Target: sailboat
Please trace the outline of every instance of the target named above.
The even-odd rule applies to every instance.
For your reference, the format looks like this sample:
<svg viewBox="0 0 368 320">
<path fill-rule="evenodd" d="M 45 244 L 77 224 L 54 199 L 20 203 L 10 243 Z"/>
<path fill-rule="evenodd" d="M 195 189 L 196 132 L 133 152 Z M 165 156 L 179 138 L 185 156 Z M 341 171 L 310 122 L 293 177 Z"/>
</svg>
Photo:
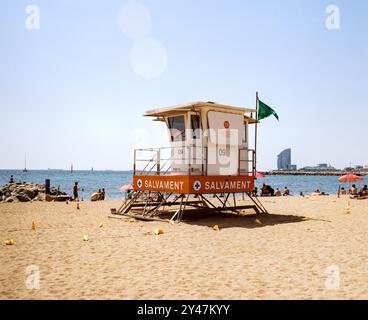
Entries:
<svg viewBox="0 0 368 320">
<path fill-rule="evenodd" d="M 26 156 L 25 154 L 24 163 L 24 167 L 23 172 L 25 172 L 25 173 L 29 171 L 27 170 L 26 165 Z"/>
</svg>

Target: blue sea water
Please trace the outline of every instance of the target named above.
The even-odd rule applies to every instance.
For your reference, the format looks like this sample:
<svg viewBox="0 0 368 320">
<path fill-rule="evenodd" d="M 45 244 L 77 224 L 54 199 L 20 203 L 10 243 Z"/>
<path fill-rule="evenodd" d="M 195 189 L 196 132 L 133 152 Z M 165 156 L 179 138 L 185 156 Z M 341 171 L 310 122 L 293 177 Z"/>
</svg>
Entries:
<svg viewBox="0 0 368 320">
<path fill-rule="evenodd" d="M 24 181 L 38 183 L 44 183 L 46 179 L 50 179 L 52 187 L 60 187 L 60 190 L 71 194 L 73 185 L 75 181 L 79 181 L 79 188 L 85 190 L 79 195 L 88 200 L 92 193 L 101 188 L 106 188 L 106 199 L 121 199 L 125 196 L 119 189 L 123 184 L 132 183 L 132 171 L 75 171 L 71 174 L 69 171 L 55 170 L 30 170 L 25 173 L 20 170 L 0 170 L 0 185 L 5 185 L 8 181 L 10 174 L 14 176 L 15 181 Z M 338 176 L 282 176 L 270 175 L 263 179 L 258 179 L 255 184 L 260 188 L 263 182 L 271 186 L 276 190 L 277 186 L 281 191 L 286 185 L 290 189 L 293 195 L 299 195 L 302 191 L 304 195 L 312 192 L 317 188 L 329 194 L 336 194 L 339 186 Z M 343 185 L 348 189 L 349 185 Z M 366 182 L 362 181 L 359 185 Z"/>
</svg>

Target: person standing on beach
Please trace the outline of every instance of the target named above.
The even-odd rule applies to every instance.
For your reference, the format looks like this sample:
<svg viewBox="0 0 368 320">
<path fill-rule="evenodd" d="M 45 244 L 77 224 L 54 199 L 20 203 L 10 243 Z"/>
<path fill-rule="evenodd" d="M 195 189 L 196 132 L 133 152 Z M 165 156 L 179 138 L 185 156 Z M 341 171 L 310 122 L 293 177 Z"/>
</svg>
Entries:
<svg viewBox="0 0 368 320">
<path fill-rule="evenodd" d="M 105 200 L 105 189 L 103 188 L 102 187 L 101 200 Z"/>
<path fill-rule="evenodd" d="M 78 198 L 78 190 L 79 190 L 78 186 L 78 182 L 75 182 L 73 189 L 73 194 L 74 200 L 77 200 Z"/>
<path fill-rule="evenodd" d="M 12 174 L 9 179 L 9 184 L 14 183 L 14 179 Z"/>
</svg>

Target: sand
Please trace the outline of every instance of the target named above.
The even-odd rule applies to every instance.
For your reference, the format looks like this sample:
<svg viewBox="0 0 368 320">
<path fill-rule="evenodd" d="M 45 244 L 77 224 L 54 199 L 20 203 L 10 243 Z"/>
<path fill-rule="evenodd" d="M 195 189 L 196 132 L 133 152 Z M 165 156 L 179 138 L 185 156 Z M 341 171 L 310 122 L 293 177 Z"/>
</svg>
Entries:
<svg viewBox="0 0 368 320">
<path fill-rule="evenodd" d="M 110 207 L 119 207 L 120 202 L 109 201 L 97 203 L 82 202 L 79 211 L 74 203 L 32 203 L 0 204 L 0 299 L 368 299 L 368 200 L 351 200 L 351 215 L 343 214 L 348 198 L 338 199 L 334 196 L 317 196 L 312 198 L 292 197 L 266 198 L 262 201 L 272 214 L 268 216 L 230 217 L 218 216 L 172 225 L 160 222 L 144 222 L 127 219 L 117 219 L 109 218 Z M 154 235 L 152 231 L 158 227 L 164 227 L 164 235 Z M 16 244 L 8 246 L 3 243 L 12 238 Z M 212 229 L 214 224 L 220 225 L 220 232 Z M 37 285 L 37 269 L 40 277 L 39 289 Z M 32 230 L 32 221 L 36 221 L 36 230 Z M 88 235 L 89 241 L 83 241 L 83 235 Z M 30 275 L 30 269 L 35 268 L 36 272 Z"/>
</svg>

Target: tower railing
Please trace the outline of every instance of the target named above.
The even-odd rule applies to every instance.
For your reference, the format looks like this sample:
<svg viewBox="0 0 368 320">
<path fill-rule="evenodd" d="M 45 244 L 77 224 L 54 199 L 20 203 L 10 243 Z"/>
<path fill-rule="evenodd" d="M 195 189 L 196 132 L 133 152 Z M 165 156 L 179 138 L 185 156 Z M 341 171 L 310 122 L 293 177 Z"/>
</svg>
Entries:
<svg viewBox="0 0 368 320">
<path fill-rule="evenodd" d="M 178 174 L 207 176 L 207 170 L 208 148 L 199 146 L 179 146 L 175 147 L 150 148 L 142 149 L 134 149 L 134 158 L 133 171 L 134 175 L 178 175 Z M 255 150 L 247 148 L 239 148 L 238 165 L 238 171 L 237 175 L 242 176 L 247 176 L 251 175 L 255 176 L 256 172 L 255 161 Z M 176 170 L 172 169 L 175 165 Z"/>
</svg>

